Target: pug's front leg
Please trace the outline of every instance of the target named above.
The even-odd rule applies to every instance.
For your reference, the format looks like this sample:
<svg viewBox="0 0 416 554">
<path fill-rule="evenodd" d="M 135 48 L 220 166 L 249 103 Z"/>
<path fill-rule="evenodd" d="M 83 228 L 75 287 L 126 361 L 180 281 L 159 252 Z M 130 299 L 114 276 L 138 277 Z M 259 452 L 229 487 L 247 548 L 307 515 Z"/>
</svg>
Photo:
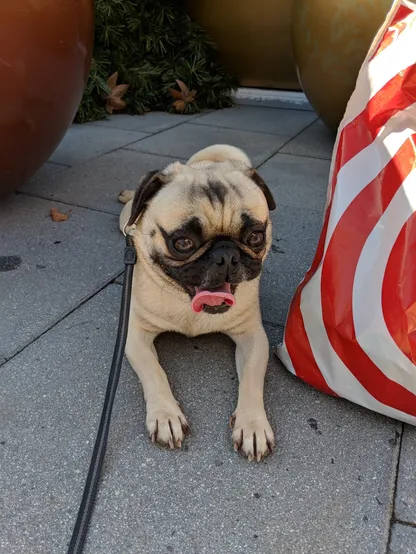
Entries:
<svg viewBox="0 0 416 554">
<path fill-rule="evenodd" d="M 157 442 L 172 449 L 176 447 L 180 448 L 185 437 L 190 430 L 186 419 L 171 391 L 166 374 L 159 363 L 154 341 L 157 335 L 139 328 L 132 322 L 129 329 L 125 352 L 129 362 L 140 379 L 143 389 L 147 412 L 146 421 L 146 427 L 152 442 Z"/>
<path fill-rule="evenodd" d="M 260 321 L 258 326 L 254 331 L 229 334 L 236 344 L 236 364 L 239 381 L 239 391 L 237 407 L 231 418 L 231 424 L 233 428 L 232 438 L 235 451 L 239 450 L 248 457 L 249 461 L 255 460 L 259 461 L 273 450 L 275 441 L 273 432 L 265 413 L 263 397 L 264 381 L 269 355 L 269 346 L 267 336 Z"/>
</svg>

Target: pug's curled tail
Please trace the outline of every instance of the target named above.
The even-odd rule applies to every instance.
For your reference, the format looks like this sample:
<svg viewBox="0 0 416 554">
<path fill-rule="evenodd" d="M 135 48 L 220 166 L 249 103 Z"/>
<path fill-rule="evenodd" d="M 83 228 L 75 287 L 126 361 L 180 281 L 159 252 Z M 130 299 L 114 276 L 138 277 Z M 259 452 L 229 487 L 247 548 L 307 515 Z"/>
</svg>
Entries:
<svg viewBox="0 0 416 554">
<path fill-rule="evenodd" d="M 235 161 L 247 166 L 247 167 L 251 167 L 251 162 L 248 156 L 243 151 L 236 147 L 230 145 L 219 144 L 208 147 L 196 153 L 188 160 L 187 165 L 190 165 L 198 162 L 207 161 L 217 163 L 228 161 Z"/>
</svg>

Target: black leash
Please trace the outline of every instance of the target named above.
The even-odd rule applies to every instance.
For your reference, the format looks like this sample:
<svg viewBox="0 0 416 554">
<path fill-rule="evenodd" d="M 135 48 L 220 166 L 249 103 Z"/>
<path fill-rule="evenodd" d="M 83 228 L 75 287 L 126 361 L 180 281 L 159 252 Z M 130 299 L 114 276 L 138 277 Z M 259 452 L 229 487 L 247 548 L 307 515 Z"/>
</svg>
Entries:
<svg viewBox="0 0 416 554">
<path fill-rule="evenodd" d="M 121 366 L 123 358 L 127 336 L 133 272 L 137 257 L 132 238 L 126 234 L 126 246 L 124 252 L 124 259 L 125 269 L 120 314 L 116 341 L 101 418 L 96 439 L 82 499 L 67 554 L 78 554 L 82 552 L 98 488 L 99 480 L 105 455 L 113 406 L 120 375 Z"/>
</svg>

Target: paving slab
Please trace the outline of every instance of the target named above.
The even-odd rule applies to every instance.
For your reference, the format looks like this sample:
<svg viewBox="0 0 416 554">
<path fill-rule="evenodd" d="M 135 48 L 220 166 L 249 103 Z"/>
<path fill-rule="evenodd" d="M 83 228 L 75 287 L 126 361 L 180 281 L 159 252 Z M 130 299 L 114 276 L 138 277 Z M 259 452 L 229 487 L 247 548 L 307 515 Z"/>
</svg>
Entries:
<svg viewBox="0 0 416 554">
<path fill-rule="evenodd" d="M 416 525 L 416 472 L 415 468 L 416 452 L 416 428 L 405 425 L 403 434 L 396 494 L 395 511 L 395 517 L 400 520 L 406 522 Z"/>
<path fill-rule="evenodd" d="M 151 112 L 141 115 L 115 114 L 95 123 L 94 125 L 132 131 L 136 131 L 148 133 L 157 133 L 162 131 L 179 125 L 201 116 L 201 114 L 191 115 L 184 115 L 161 112 Z"/>
<path fill-rule="evenodd" d="M 320 234 L 322 225 L 322 210 L 309 210 L 280 204 L 277 209 L 272 215 L 273 225 L 273 243 L 268 257 L 265 262 L 261 284 L 261 299 L 262 313 L 264 320 L 276 324 L 284 325 L 289 307 L 294 293 L 310 266 L 313 259 Z"/>
<path fill-rule="evenodd" d="M 397 523 L 392 526 L 391 539 L 389 547 L 387 554 L 416 554 L 416 528 L 411 526 L 403 525 Z"/>
<path fill-rule="evenodd" d="M 66 213 L 71 207 L 24 195 L 11 196 L 0 204 L 0 242 L 1 246 L 0 275 L 0 357 L 8 358 L 38 336 L 71 310 L 118 275 L 122 269 L 123 238 L 117 228 L 117 217 L 72 206 L 72 211 L 68 221 L 57 223 L 51 221 L 50 211 L 53 206 Z"/>
<path fill-rule="evenodd" d="M 243 149 L 250 157 L 254 166 L 258 166 L 275 153 L 284 143 L 288 137 L 284 135 L 276 135 L 233 129 L 215 127 L 195 124 L 198 119 L 191 123 L 187 123 L 142 140 L 134 144 L 130 144 L 127 148 L 143 152 L 187 159 L 199 150 L 208 146 L 220 143 L 231 144 Z"/>
<path fill-rule="evenodd" d="M 228 339 L 221 336 L 206 336 L 191 340 L 175 335 L 165 335 L 158 340 L 158 350 L 174 391 L 190 421 L 193 433 L 181 451 L 167 451 L 150 444 L 144 429 L 145 412 L 141 389 L 132 370 L 124 364 L 116 403 L 104 473 L 85 554 L 126 553 L 235 554 L 252 550 L 266 554 L 350 554 L 381 554 L 385 552 L 397 446 L 394 440 L 399 424 L 343 401 L 317 393 L 282 369 L 275 357 L 271 357 L 265 396 L 267 410 L 277 434 L 277 452 L 260 464 L 250 464 L 232 450 L 228 420 L 235 405 L 237 384 L 234 366 L 234 348 Z M 0 484 L 4 504 L 0 512 L 0 551 L 9 554 L 51 554 L 65 551 L 80 500 L 100 413 L 115 336 L 121 288 L 112 284 L 3 366 L 0 372 L 0 402 L 4 416 L 0 420 Z"/>
<path fill-rule="evenodd" d="M 64 165 L 73 166 L 137 141 L 148 136 L 147 133 L 127 131 L 120 129 L 112 129 L 104 128 L 94 123 L 87 123 L 83 124 L 73 124 L 68 131 L 64 138 L 51 157 L 50 161 Z"/>
<path fill-rule="evenodd" d="M 321 120 L 318 120 L 298 135 L 282 148 L 281 152 L 284 153 L 327 159 L 331 160 L 335 139 L 335 135 L 330 131 L 328 129 Z"/>
<path fill-rule="evenodd" d="M 162 169 L 175 160 L 171 158 L 121 149 L 104 155 L 96 159 L 88 161 L 81 165 L 71 168 L 60 174 L 42 178 L 23 187 L 22 191 L 45 198 L 118 214 L 120 213 L 122 206 L 118 201 L 119 192 L 125 188 L 136 189 L 140 179 L 146 172 L 157 169 Z"/>
<path fill-rule="evenodd" d="M 288 206 L 292 206 L 304 208 L 312 210 L 323 210 L 325 203 L 327 191 L 330 166 L 330 161 L 282 154 L 278 153 L 260 166 L 259 172 L 274 194 L 277 202 Z"/>
<path fill-rule="evenodd" d="M 237 106 L 231 109 L 218 110 L 198 118 L 193 123 L 200 125 L 208 125 L 220 128 L 225 128 L 283 135 L 288 137 L 296 135 L 303 129 L 317 119 L 316 113 L 310 111 L 290 110 L 263 107 L 241 106 Z"/>
<path fill-rule="evenodd" d="M 62 171 L 70 167 L 67 165 L 50 162 L 46 162 L 31 178 L 28 182 L 33 182 L 39 179 L 41 179 L 57 173 Z"/>
</svg>

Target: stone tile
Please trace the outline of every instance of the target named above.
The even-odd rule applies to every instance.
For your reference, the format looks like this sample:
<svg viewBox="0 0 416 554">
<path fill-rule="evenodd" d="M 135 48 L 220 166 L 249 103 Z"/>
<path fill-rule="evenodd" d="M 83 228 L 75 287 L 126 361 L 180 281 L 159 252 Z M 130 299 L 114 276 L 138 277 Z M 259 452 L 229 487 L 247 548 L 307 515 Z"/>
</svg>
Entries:
<svg viewBox="0 0 416 554">
<path fill-rule="evenodd" d="M 0 314 L 0 357 L 8 358 L 38 336 L 71 310 L 119 274 L 123 266 L 123 238 L 117 228 L 117 220 L 115 216 L 74 207 L 68 222 L 53 223 L 49 216 L 51 207 L 56 207 L 66 213 L 70 206 L 38 199 L 30 196 L 19 195 L 10 197 L 0 205 L 0 241 L 1 247 L 0 270 Z"/>
<path fill-rule="evenodd" d="M 118 201 L 119 192 L 125 188 L 136 189 L 141 177 L 147 172 L 158 168 L 162 169 L 174 161 L 172 158 L 136 152 L 122 149 L 102 156 L 75 167 L 71 168 L 60 174 L 39 180 L 24 187 L 23 191 L 46 198 L 118 214 L 120 213 L 122 206 Z"/>
<path fill-rule="evenodd" d="M 107 119 L 93 123 L 97 126 L 107 127 L 131 131 L 138 131 L 148 133 L 157 133 L 162 131 L 189 121 L 200 115 L 184 115 L 161 112 L 150 112 L 146 114 L 140 115 L 116 114 L 112 116 L 108 116 Z"/>
<path fill-rule="evenodd" d="M 137 143 L 129 145 L 128 149 L 180 158 L 187 159 L 199 150 L 208 146 L 220 143 L 233 145 L 245 150 L 251 159 L 254 166 L 258 166 L 276 152 L 287 139 L 282 135 L 276 135 L 224 128 L 220 128 L 202 125 L 195 125 L 196 120 L 191 124 L 187 123 L 154 136 L 145 139 Z"/>
<path fill-rule="evenodd" d="M 405 425 L 402 443 L 396 494 L 395 511 L 396 518 L 402 521 L 414 524 L 416 525 L 416 428 Z"/>
<path fill-rule="evenodd" d="M 235 405 L 237 387 L 232 343 L 222 336 L 207 336 L 192 340 L 169 334 L 158 340 L 160 360 L 189 419 L 193 433 L 182 451 L 173 452 L 154 447 L 146 437 L 144 402 L 137 378 L 125 362 L 116 401 L 103 479 L 85 551 L 89 554 L 113 552 L 152 554 L 166 551 L 184 554 L 235 554 L 252 550 L 266 554 L 281 552 L 288 554 L 380 554 L 385 551 L 394 468 L 398 445 L 392 443 L 399 424 L 346 402 L 321 395 L 282 370 L 274 356 L 271 360 L 266 385 L 266 406 L 279 441 L 276 453 L 259 465 L 249 463 L 232 451 L 228 419 Z M 9 362 L 0 371 L 1 437 L 0 485 L 5 505 L 0 512 L 0 550 L 9 554 L 65 552 L 79 504 L 98 423 L 115 338 L 121 288 L 113 284 L 100 293 Z M 371 436 L 371 455 L 367 454 Z"/>
<path fill-rule="evenodd" d="M 233 129 L 275 134 L 277 135 L 294 136 L 311 123 L 317 118 L 316 114 L 312 112 L 299 110 L 291 110 L 261 107 L 243 106 L 237 106 L 232 109 L 218 110 L 201 117 L 194 121 L 195 124 L 208 125 Z"/>
<path fill-rule="evenodd" d="M 416 554 L 416 528 L 414 527 L 403 525 L 397 523 L 393 525 L 391 535 L 391 539 L 387 554 Z"/>
<path fill-rule="evenodd" d="M 331 160 L 335 139 L 335 135 L 329 131 L 322 121 L 318 120 L 282 148 L 281 152 L 285 153 L 326 159 Z"/>
<path fill-rule="evenodd" d="M 51 157 L 50 161 L 61 164 L 72 166 L 76 165 L 134 142 L 148 136 L 146 133 L 126 131 L 119 129 L 105 129 L 93 123 L 88 123 L 84 124 L 73 124 L 62 141 Z"/>
<path fill-rule="evenodd" d="M 326 160 L 286 155 L 278 153 L 267 161 L 259 168 L 259 172 L 274 193 L 277 203 L 314 210 L 322 210 L 325 204 L 330 166 L 330 162 Z"/>
<path fill-rule="evenodd" d="M 310 266 L 313 259 L 320 234 L 322 225 L 322 210 L 311 210 L 298 208 L 291 206 L 279 205 L 277 210 L 272 214 L 273 226 L 273 234 L 274 238 L 272 248 L 264 266 L 261 290 L 261 298 L 262 312 L 264 320 L 276 324 L 284 325 L 289 307 L 294 293 Z"/>
</svg>

